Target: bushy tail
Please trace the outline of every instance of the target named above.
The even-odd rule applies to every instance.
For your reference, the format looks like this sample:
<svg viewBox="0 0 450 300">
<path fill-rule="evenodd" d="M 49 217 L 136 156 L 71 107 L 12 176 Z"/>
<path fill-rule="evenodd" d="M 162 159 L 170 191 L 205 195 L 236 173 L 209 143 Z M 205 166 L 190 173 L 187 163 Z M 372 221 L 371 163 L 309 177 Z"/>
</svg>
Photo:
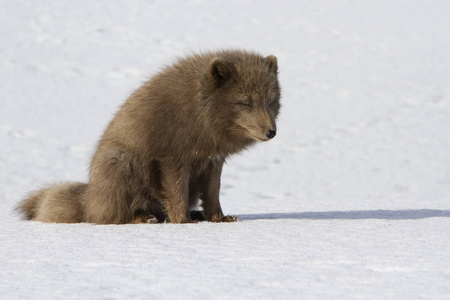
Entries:
<svg viewBox="0 0 450 300">
<path fill-rule="evenodd" d="M 70 183 L 55 184 L 41 190 L 33 192 L 26 198 L 20 202 L 16 209 L 19 214 L 23 215 L 24 219 L 53 223 L 71 223 L 84 222 L 84 204 L 83 204 L 87 188 L 87 184 L 79 182 L 68 182 Z"/>
</svg>

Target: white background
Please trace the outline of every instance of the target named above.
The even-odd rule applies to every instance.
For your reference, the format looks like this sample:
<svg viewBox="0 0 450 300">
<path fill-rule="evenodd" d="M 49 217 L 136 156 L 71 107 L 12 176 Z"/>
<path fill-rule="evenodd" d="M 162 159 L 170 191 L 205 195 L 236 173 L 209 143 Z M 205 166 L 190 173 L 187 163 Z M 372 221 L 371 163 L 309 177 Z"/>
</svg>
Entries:
<svg viewBox="0 0 450 300">
<path fill-rule="evenodd" d="M 0 299 L 387 299 L 450 299 L 450 1 L 49 1 L 0 1 Z M 283 98 L 276 138 L 230 159 L 224 171 L 221 198 L 224 213 L 240 216 L 241 222 L 231 224 L 137 225 L 46 224 L 22 221 L 11 210 L 30 191 L 53 182 L 72 180 L 86 181 L 89 163 L 99 137 L 119 106 L 143 82 L 178 57 L 194 51 L 220 48 L 242 48 L 278 56 Z"/>
</svg>

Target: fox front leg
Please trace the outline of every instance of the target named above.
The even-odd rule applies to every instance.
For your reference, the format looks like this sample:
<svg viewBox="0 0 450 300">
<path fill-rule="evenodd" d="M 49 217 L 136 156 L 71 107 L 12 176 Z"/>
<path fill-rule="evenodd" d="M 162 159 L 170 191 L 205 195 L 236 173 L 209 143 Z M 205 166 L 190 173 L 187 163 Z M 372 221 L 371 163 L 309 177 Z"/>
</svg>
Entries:
<svg viewBox="0 0 450 300">
<path fill-rule="evenodd" d="M 188 223 L 192 222 L 191 220 L 189 208 L 189 179 L 190 175 L 189 168 L 172 164 L 168 162 L 161 163 L 161 173 L 162 177 L 161 182 L 163 191 L 162 192 L 164 198 L 162 202 L 168 217 L 171 223 Z"/>
<path fill-rule="evenodd" d="M 224 216 L 221 207 L 219 199 L 220 185 L 221 176 L 223 164 L 223 161 L 213 161 L 215 162 L 210 162 L 208 166 L 200 177 L 199 182 L 200 186 L 203 211 L 205 217 L 208 221 L 215 222 L 233 222 L 238 220 L 238 218 L 234 216 Z"/>
</svg>

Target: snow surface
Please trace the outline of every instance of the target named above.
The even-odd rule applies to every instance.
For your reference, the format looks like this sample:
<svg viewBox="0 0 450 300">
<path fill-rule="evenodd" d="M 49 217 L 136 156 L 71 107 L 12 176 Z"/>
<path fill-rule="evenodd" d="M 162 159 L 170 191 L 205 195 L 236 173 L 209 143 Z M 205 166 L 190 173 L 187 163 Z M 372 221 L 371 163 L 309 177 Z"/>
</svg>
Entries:
<svg viewBox="0 0 450 300">
<path fill-rule="evenodd" d="M 0 1 L 0 299 L 406 299 L 450 299 L 450 1 L 240 1 L 234 0 L 222 1 L 17 1 Z M 241 222 L 230 224 L 186 224 L 132 225 L 50 224 L 22 221 L 12 213 L 13 207 L 26 193 L 50 182 L 70 180 L 87 180 L 87 169 L 97 141 L 113 114 L 132 91 L 176 56 L 199 50 L 230 47 L 250 49 L 278 56 L 283 97 L 277 137 L 229 160 L 224 172 L 221 195 L 224 212 L 241 216 Z"/>
</svg>

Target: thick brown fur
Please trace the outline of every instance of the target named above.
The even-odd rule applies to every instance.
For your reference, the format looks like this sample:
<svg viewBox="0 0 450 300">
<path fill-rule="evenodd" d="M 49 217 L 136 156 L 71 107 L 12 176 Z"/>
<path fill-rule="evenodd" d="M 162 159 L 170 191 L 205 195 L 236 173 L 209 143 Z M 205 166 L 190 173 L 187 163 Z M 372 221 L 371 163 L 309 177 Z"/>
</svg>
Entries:
<svg viewBox="0 0 450 300">
<path fill-rule="evenodd" d="M 253 52 L 225 50 L 192 55 L 179 60 L 152 78 L 130 96 L 117 113 L 102 136 L 91 164 L 88 183 L 70 183 L 55 185 L 33 193 L 19 204 L 18 209 L 26 219 L 47 222 L 90 222 L 100 224 L 114 224 L 144 222 L 149 223 L 168 221 L 175 223 L 191 222 L 193 214 L 189 211 L 201 200 L 203 216 L 207 221 L 222 222 L 236 221 L 235 217 L 223 215 L 219 200 L 220 179 L 223 163 L 229 155 L 240 152 L 257 141 L 265 141 L 272 138 L 276 131 L 276 119 L 280 106 L 280 91 L 277 75 L 277 59 L 273 56 L 264 57 Z"/>
</svg>

